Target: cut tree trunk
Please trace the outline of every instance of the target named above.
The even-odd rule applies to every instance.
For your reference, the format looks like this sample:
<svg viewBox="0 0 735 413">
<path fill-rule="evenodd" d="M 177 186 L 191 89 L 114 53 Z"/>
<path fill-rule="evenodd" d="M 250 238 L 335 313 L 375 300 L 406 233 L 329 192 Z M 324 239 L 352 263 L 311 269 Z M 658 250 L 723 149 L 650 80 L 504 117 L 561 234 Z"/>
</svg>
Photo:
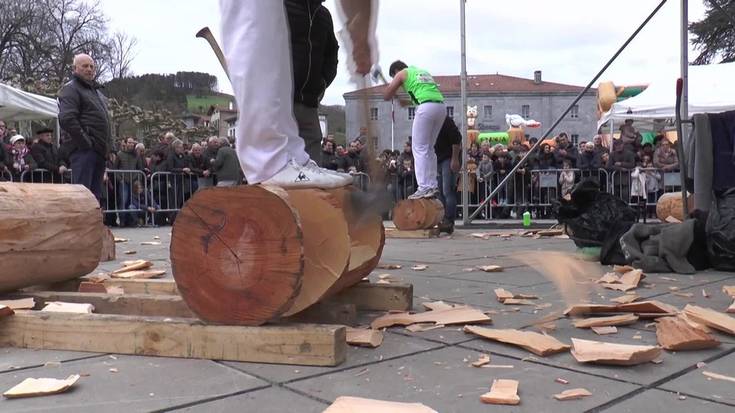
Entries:
<svg viewBox="0 0 735 413">
<path fill-rule="evenodd" d="M 104 231 L 99 204 L 92 194 L 82 185 L 28 184 L 18 183 L 0 183 L 0 264 L 0 293 L 38 284 L 45 284 L 64 281 L 88 274 L 98 266 L 100 259 L 102 235 Z"/>
<path fill-rule="evenodd" d="M 114 261 L 116 258 L 116 247 L 113 234 L 110 229 L 103 225 L 102 232 L 103 230 L 102 236 L 100 260 L 102 262 Z"/>
<path fill-rule="evenodd" d="M 408 199 L 400 201 L 393 209 L 393 221 L 396 227 L 400 230 L 412 230 L 433 228 L 440 223 L 444 216 L 444 208 L 441 202 L 437 199 L 428 199 L 427 198 L 414 200 Z"/>
<path fill-rule="evenodd" d="M 181 295 L 194 313 L 204 321 L 237 325 L 256 325 L 301 312 L 325 297 L 359 281 L 377 265 L 383 246 L 382 223 L 371 217 L 364 222 L 355 219 L 349 227 L 348 221 L 353 219 L 351 211 L 347 211 L 347 190 L 302 189 L 285 191 L 279 188 L 256 185 L 227 188 L 213 188 L 197 192 L 187 203 L 177 217 L 172 232 L 171 251 L 172 271 Z M 357 240 L 351 243 L 351 234 Z"/>
<path fill-rule="evenodd" d="M 676 193 L 666 193 L 661 196 L 657 202 L 656 207 L 656 215 L 662 222 L 670 216 L 682 221 L 686 219 L 684 215 L 682 195 L 680 191 Z M 687 203 L 688 202 L 689 211 L 694 211 L 694 196 L 689 195 Z"/>
</svg>

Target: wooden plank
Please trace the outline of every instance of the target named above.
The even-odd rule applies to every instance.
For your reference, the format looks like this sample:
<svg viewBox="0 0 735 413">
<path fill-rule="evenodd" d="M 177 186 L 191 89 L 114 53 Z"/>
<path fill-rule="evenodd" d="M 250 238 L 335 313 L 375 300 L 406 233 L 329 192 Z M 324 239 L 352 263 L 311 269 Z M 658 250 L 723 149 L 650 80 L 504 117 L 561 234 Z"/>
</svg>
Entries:
<svg viewBox="0 0 735 413">
<path fill-rule="evenodd" d="M 413 286 L 409 284 L 393 283 L 389 284 L 359 283 L 325 300 L 325 302 L 348 303 L 354 304 L 358 310 L 373 311 L 407 311 L 413 308 Z"/>
<path fill-rule="evenodd" d="M 100 283 L 106 287 L 119 287 L 123 289 L 124 293 L 137 294 L 178 295 L 179 294 L 175 283 L 173 279 L 106 279 Z M 79 287 L 82 282 L 90 282 L 90 277 L 83 277 L 58 283 L 34 286 L 21 290 L 22 292 L 43 291 L 78 291 Z"/>
<path fill-rule="evenodd" d="M 355 304 L 343 303 L 326 302 L 324 303 L 316 303 L 305 310 L 291 316 L 282 318 L 277 322 L 289 322 L 293 323 L 297 322 L 319 324 L 338 324 L 348 326 L 352 326 L 357 324 L 357 312 Z"/>
<path fill-rule="evenodd" d="M 729 316 L 711 309 L 692 305 L 688 305 L 683 309 L 688 318 L 700 323 L 702 323 L 710 327 L 727 333 L 735 336 L 735 318 Z"/>
<path fill-rule="evenodd" d="M 374 348 L 380 346 L 383 341 L 383 332 L 380 330 L 366 329 L 348 328 L 346 331 L 347 343 L 351 345 L 361 346 Z"/>
<path fill-rule="evenodd" d="M 14 316 L 0 320 L 0 346 L 37 349 L 63 350 L 173 357 L 322 366 L 336 366 L 344 361 L 346 352 L 346 336 L 345 327 L 332 325 L 311 325 L 307 324 L 251 327 L 207 325 L 196 319 L 153 317 L 138 317 L 119 315 L 89 314 L 46 313 L 18 310 Z"/>
<path fill-rule="evenodd" d="M 438 237 L 440 232 L 438 228 L 415 230 L 401 230 L 390 228 L 385 228 L 385 238 L 408 239 L 423 239 L 434 238 Z"/>
<path fill-rule="evenodd" d="M 518 346 L 540 356 L 545 356 L 562 352 L 567 351 L 570 347 L 551 336 L 529 331 L 522 331 L 510 329 L 495 329 L 473 326 L 465 326 L 463 331 L 477 335 L 488 339 Z"/>
<path fill-rule="evenodd" d="M 0 300 L 0 306 L 6 306 L 12 309 L 33 309 L 35 306 L 35 301 L 31 298 L 9 299 L 4 299 Z"/>
</svg>

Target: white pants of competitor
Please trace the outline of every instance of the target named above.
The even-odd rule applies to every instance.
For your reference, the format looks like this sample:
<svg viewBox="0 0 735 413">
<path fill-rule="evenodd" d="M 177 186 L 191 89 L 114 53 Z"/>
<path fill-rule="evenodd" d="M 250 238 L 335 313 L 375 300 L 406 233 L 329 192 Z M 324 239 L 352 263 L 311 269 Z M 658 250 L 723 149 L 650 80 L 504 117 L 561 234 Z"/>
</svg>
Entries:
<svg viewBox="0 0 735 413">
<path fill-rule="evenodd" d="M 443 103 L 426 102 L 419 105 L 416 109 L 412 127 L 412 149 L 415 166 L 415 174 L 418 185 L 418 190 L 422 190 L 432 188 L 438 188 L 437 172 L 437 158 L 434 150 L 434 146 L 446 116 L 446 109 Z"/>
<path fill-rule="evenodd" d="M 293 114 L 293 80 L 289 32 L 283 0 L 220 0 L 223 51 L 227 61 L 229 75 L 239 110 L 239 116 L 236 134 L 236 151 L 246 179 L 251 184 L 259 183 L 269 179 L 286 166 L 290 159 L 294 159 L 300 166 L 306 164 L 309 160 L 304 141 L 298 134 L 298 127 Z"/>
</svg>

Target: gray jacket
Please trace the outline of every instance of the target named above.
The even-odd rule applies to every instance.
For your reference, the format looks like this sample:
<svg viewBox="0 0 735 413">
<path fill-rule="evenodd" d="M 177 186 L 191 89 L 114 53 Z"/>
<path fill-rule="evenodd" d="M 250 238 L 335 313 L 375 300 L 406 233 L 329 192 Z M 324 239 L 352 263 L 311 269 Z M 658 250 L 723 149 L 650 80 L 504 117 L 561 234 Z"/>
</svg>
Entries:
<svg viewBox="0 0 735 413">
<path fill-rule="evenodd" d="M 92 149 L 105 158 L 111 147 L 111 123 L 107 106 L 107 99 L 100 91 L 101 86 L 95 82 L 90 83 L 74 74 L 69 82 L 64 85 L 59 94 L 58 102 L 59 106 L 59 121 L 61 129 L 67 134 L 68 141 L 64 143 L 70 151 Z"/>
</svg>

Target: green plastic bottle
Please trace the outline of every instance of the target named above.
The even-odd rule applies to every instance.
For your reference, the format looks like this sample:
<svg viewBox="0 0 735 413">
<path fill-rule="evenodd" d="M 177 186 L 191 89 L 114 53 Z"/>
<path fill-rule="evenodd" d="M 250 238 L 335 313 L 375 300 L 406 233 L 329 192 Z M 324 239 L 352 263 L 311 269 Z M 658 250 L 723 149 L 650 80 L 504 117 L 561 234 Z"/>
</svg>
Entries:
<svg viewBox="0 0 735 413">
<path fill-rule="evenodd" d="M 531 223 L 531 214 L 529 211 L 525 211 L 522 215 L 522 222 L 524 227 L 530 227 Z"/>
</svg>

